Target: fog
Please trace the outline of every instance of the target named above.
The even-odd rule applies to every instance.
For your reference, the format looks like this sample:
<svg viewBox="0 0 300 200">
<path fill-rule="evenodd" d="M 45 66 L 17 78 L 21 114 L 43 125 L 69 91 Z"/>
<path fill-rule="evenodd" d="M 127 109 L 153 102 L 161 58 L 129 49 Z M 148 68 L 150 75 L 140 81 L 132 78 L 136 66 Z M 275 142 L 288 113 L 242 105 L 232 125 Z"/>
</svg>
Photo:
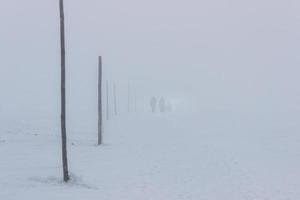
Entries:
<svg viewBox="0 0 300 200">
<path fill-rule="evenodd" d="M 105 0 L 101 1 L 95 0 L 80 1 L 76 0 L 65 0 L 66 26 L 68 115 L 71 122 L 79 122 L 82 118 L 91 119 L 84 122 L 93 124 L 96 120 L 97 96 L 97 56 L 103 56 L 104 78 L 117 84 L 121 109 L 125 112 L 126 108 L 128 81 L 135 90 L 139 99 L 145 98 L 146 106 L 150 96 L 163 96 L 172 101 L 179 110 L 201 111 L 222 110 L 237 112 L 269 113 L 274 112 L 300 112 L 300 81 L 298 77 L 300 72 L 300 36 L 300 2 L 296 0 L 225 0 L 200 1 L 192 0 L 154 0 L 150 1 L 132 0 Z M 58 2 L 51 0 L 28 0 L 24 1 L 14 0 L 6 1 L 2 0 L 0 8 L 0 55 L 0 87 L 1 95 L 0 114 L 1 118 L 28 119 L 40 117 L 54 117 L 59 115 L 60 60 L 59 37 L 59 23 Z"/>
<path fill-rule="evenodd" d="M 300 0 L 92 0 L 64 0 L 66 44 L 66 94 L 67 99 L 66 128 L 63 113 L 61 119 L 61 61 L 59 0 L 0 0 L 0 199 L 65 199 L 79 200 L 86 199 L 126 200 L 157 199 L 176 200 L 209 199 L 239 200 L 270 199 L 275 200 L 300 199 L 299 119 L 300 113 Z M 103 63 L 102 113 L 98 115 L 98 59 L 101 55 Z M 118 115 L 114 113 L 113 85 L 116 85 Z M 107 119 L 107 96 L 111 116 Z M 130 106 L 128 112 L 128 97 Z"/>
</svg>

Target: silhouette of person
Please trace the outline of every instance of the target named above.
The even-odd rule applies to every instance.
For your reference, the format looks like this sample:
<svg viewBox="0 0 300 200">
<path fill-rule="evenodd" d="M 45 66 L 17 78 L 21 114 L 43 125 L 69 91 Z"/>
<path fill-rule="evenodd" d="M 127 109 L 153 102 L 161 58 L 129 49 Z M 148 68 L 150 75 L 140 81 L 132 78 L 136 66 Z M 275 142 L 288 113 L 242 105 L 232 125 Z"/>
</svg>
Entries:
<svg viewBox="0 0 300 200">
<path fill-rule="evenodd" d="M 156 107 L 157 101 L 155 97 L 152 97 L 150 101 L 150 105 L 153 113 L 154 112 L 156 111 Z"/>
<path fill-rule="evenodd" d="M 162 96 L 159 101 L 160 112 L 165 112 L 166 110 L 166 103 L 164 98 Z"/>
</svg>

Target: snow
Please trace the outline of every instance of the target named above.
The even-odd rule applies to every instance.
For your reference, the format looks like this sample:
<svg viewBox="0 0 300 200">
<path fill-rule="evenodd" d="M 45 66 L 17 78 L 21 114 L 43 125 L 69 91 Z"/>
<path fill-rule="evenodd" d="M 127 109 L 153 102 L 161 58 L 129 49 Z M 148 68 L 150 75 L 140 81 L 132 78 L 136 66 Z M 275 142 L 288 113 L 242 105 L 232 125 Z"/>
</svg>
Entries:
<svg viewBox="0 0 300 200">
<path fill-rule="evenodd" d="M 1 120 L 6 123 L 0 130 L 0 155 L 1 159 L 0 172 L 0 200 L 54 199 L 75 200 L 89 199 L 116 200 L 116 199 L 129 200 L 231 200 L 295 200 L 300 198 L 300 137 L 299 133 L 300 125 L 292 113 L 262 113 L 215 111 L 195 113 L 147 113 L 123 114 L 105 122 L 104 146 L 96 146 L 96 131 L 86 127 L 76 131 L 68 131 L 69 163 L 72 180 L 67 184 L 63 184 L 60 156 L 60 140 L 59 123 L 49 123 L 49 118 L 42 118 L 30 123 L 25 121 L 21 123 L 10 120 Z"/>
</svg>

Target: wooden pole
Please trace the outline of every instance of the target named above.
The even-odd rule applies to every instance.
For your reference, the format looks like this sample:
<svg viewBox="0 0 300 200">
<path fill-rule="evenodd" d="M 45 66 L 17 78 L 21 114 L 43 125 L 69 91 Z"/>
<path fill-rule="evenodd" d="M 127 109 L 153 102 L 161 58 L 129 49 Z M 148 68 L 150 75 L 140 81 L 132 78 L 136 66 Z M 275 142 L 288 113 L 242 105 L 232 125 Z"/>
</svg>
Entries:
<svg viewBox="0 0 300 200">
<path fill-rule="evenodd" d="M 102 143 L 102 58 L 103 57 L 99 56 L 98 61 L 98 145 L 101 145 Z"/>
<path fill-rule="evenodd" d="M 66 124 L 66 96 L 65 75 L 65 69 L 66 65 L 65 52 L 65 35 L 64 14 L 64 7 L 63 0 L 59 0 L 60 16 L 60 28 L 61 58 L 61 128 L 62 148 L 62 152 L 63 172 L 63 177 L 65 182 L 68 182 L 70 178 L 69 177 L 68 167 L 67 150 L 67 145 Z"/>
<path fill-rule="evenodd" d="M 113 88 L 114 102 L 114 114 L 117 115 L 118 115 L 117 106 L 117 102 L 116 89 L 116 85 L 114 82 Z"/>
</svg>

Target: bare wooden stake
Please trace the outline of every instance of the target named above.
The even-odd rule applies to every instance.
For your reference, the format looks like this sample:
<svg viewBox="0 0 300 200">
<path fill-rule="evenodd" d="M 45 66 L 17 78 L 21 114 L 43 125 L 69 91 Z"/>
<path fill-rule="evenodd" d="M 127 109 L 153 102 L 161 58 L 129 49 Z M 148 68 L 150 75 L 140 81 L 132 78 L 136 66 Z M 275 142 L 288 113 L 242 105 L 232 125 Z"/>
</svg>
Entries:
<svg viewBox="0 0 300 200">
<path fill-rule="evenodd" d="M 65 182 L 68 182 L 70 178 L 69 177 L 68 167 L 67 150 L 67 145 L 66 124 L 66 97 L 65 76 L 65 69 L 66 65 L 65 52 L 65 35 L 64 14 L 64 7 L 63 0 L 59 0 L 60 16 L 60 28 L 61 58 L 61 128 L 62 148 L 62 152 L 63 172 L 63 177 Z"/>
<path fill-rule="evenodd" d="M 99 56 L 98 61 L 98 145 L 101 145 L 102 143 L 102 111 L 102 58 L 103 57 Z"/>
</svg>

